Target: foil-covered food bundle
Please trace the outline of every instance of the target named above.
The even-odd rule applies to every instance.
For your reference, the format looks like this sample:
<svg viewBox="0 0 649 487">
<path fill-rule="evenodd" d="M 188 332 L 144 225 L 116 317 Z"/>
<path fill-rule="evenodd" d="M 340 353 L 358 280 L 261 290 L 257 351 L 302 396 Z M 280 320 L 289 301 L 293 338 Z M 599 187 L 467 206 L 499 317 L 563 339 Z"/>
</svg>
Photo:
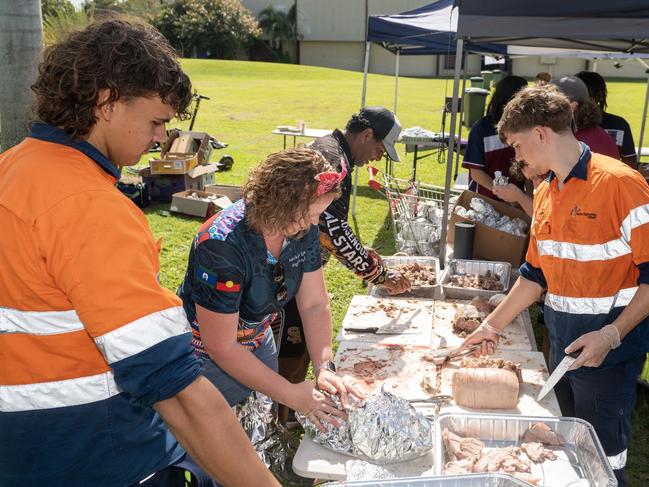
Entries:
<svg viewBox="0 0 649 487">
<path fill-rule="evenodd" d="M 274 411 L 275 405 L 271 398 L 258 392 L 252 392 L 244 402 L 233 407 L 232 410 L 249 438 L 258 456 L 273 473 L 280 475 L 287 464 L 287 459 L 292 458 L 297 448 L 296 440 L 292 436 L 277 420 Z"/>
<path fill-rule="evenodd" d="M 461 206 L 456 206 L 454 212 L 460 216 L 478 222 L 505 232 L 520 236 L 525 236 L 528 230 L 528 226 L 526 222 L 519 218 L 512 218 L 506 215 L 500 215 L 492 205 L 485 201 L 479 198 L 472 198 L 470 205 L 471 209 L 467 209 Z"/>
<path fill-rule="evenodd" d="M 493 185 L 496 186 L 506 186 L 509 182 L 509 178 L 503 175 L 501 171 L 496 171 L 494 172 Z"/>
<path fill-rule="evenodd" d="M 389 464 L 409 460 L 423 455 L 432 449 L 431 426 L 427 419 L 419 413 L 405 400 L 383 391 L 360 402 L 354 399 L 347 407 L 348 420 L 340 422 L 339 428 L 327 423 L 324 432 L 319 431 L 310 420 L 302 415 L 296 415 L 298 420 L 315 442 L 333 450 L 353 456 L 377 464 Z M 338 405 L 339 401 L 335 396 L 330 396 Z"/>
</svg>

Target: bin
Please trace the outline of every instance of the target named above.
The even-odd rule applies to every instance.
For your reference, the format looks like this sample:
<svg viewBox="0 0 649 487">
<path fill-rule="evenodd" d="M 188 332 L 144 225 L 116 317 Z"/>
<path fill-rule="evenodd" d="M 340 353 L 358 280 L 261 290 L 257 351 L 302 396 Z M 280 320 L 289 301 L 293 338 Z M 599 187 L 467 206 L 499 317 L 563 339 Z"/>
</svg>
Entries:
<svg viewBox="0 0 649 487">
<path fill-rule="evenodd" d="M 496 69 L 492 71 L 492 81 L 494 85 L 494 86 L 501 80 L 503 76 L 503 72 L 500 70 Z"/>
<path fill-rule="evenodd" d="M 463 102 L 464 111 L 463 112 L 463 123 L 465 127 L 469 128 L 477 121 L 484 116 L 485 107 L 486 101 L 489 91 L 481 88 L 470 88 L 465 90 Z"/>
<path fill-rule="evenodd" d="M 480 72 L 481 77 L 483 77 L 484 81 L 483 88 L 489 90 L 492 82 L 493 75 L 492 71 L 488 70 L 485 70 Z"/>
<path fill-rule="evenodd" d="M 476 88 L 483 88 L 484 86 L 484 77 L 475 76 L 470 78 L 470 81 L 471 87 Z"/>
</svg>

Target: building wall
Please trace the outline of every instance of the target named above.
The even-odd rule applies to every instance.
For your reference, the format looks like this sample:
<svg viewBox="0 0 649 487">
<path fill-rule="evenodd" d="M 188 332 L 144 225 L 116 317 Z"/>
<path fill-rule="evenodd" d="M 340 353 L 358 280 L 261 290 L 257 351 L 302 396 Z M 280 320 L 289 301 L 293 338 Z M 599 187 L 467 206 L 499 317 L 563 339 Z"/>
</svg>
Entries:
<svg viewBox="0 0 649 487">
<path fill-rule="evenodd" d="M 242 0 L 243 4 L 256 15 L 270 4 L 278 9 L 288 9 L 297 2 L 298 28 L 300 36 L 300 62 L 303 64 L 359 71 L 363 71 L 365 44 L 366 15 L 392 14 L 417 8 L 429 4 L 431 0 Z M 533 78 L 540 71 L 548 71 L 554 76 L 562 76 L 593 68 L 605 77 L 646 78 L 644 66 L 634 60 L 622 61 L 622 68 L 616 69 L 613 61 L 604 60 L 596 62 L 570 58 L 548 58 L 530 57 L 512 59 L 512 72 L 516 75 Z M 415 76 L 420 77 L 452 75 L 452 69 L 445 69 L 445 56 L 403 56 L 400 60 L 400 74 L 404 76 Z M 369 69 L 373 73 L 394 75 L 395 65 L 395 56 L 378 45 L 372 44 Z M 467 75 L 479 74 L 481 56 L 469 55 L 467 61 Z"/>
</svg>

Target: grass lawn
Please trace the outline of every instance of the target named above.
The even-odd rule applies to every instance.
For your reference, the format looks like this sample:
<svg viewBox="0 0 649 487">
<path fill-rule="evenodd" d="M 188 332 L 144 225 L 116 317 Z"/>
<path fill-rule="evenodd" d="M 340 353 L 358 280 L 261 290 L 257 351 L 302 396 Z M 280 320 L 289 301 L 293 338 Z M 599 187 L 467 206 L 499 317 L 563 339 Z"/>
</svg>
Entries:
<svg viewBox="0 0 649 487">
<path fill-rule="evenodd" d="M 282 137 L 270 134 L 277 125 L 294 125 L 301 119 L 311 128 L 343 128 L 348 119 L 360 106 L 362 73 L 304 66 L 213 60 L 185 60 L 183 64 L 198 92 L 212 99 L 202 103 L 194 129 L 207 132 L 230 144 L 228 148 L 215 153 L 213 161 L 226 152 L 234 157 L 235 163 L 232 171 L 217 174 L 218 184 L 241 184 L 247 176 L 249 169 L 269 154 L 282 148 Z M 168 214 L 168 205 L 158 205 L 146 210 L 154 235 L 165 238 L 161 260 L 161 279 L 163 284 L 174 291 L 183 278 L 190 242 L 200 223 L 199 219 L 185 218 Z M 441 130 L 443 100 L 452 90 L 452 80 L 402 78 L 399 82 L 398 116 L 404 127 L 421 126 L 434 131 Z M 356 222 L 351 221 L 365 245 L 373 247 L 387 256 L 394 252 L 394 244 L 388 224 L 387 204 L 381 196 L 369 190 L 366 184 L 367 173 L 364 169 L 360 171 Z M 628 471 L 632 487 L 649 484 L 649 466 L 646 460 L 649 450 L 649 391 L 643 390 L 636 408 L 633 443 L 629 451 Z M 609 111 L 625 116 L 637 137 L 639 130 L 645 86 L 643 81 L 621 81 L 609 82 Z M 328 288 L 331 294 L 335 328 L 339 326 L 352 295 L 366 292 L 359 279 L 333 260 L 325 270 Z M 393 107 L 394 81 L 391 76 L 369 75 L 366 104 Z M 445 168 L 434 156 L 419 162 L 417 174 L 419 180 L 443 185 Z M 409 154 L 407 162 L 396 164 L 396 176 L 407 178 L 410 174 L 412 160 Z M 189 126 L 186 122 L 178 125 L 183 128 Z"/>
</svg>

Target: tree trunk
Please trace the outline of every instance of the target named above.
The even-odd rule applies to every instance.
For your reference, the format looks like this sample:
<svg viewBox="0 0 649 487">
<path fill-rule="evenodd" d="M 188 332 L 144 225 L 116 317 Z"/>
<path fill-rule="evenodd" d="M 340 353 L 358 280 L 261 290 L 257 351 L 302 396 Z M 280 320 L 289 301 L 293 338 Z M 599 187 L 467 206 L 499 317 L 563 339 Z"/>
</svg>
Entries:
<svg viewBox="0 0 649 487">
<path fill-rule="evenodd" d="M 38 64 L 41 60 L 42 46 L 41 0 L 0 0 L 0 150 L 4 151 L 17 144 L 27 135 L 31 112 L 32 96 L 30 86 L 35 81 Z"/>
</svg>

